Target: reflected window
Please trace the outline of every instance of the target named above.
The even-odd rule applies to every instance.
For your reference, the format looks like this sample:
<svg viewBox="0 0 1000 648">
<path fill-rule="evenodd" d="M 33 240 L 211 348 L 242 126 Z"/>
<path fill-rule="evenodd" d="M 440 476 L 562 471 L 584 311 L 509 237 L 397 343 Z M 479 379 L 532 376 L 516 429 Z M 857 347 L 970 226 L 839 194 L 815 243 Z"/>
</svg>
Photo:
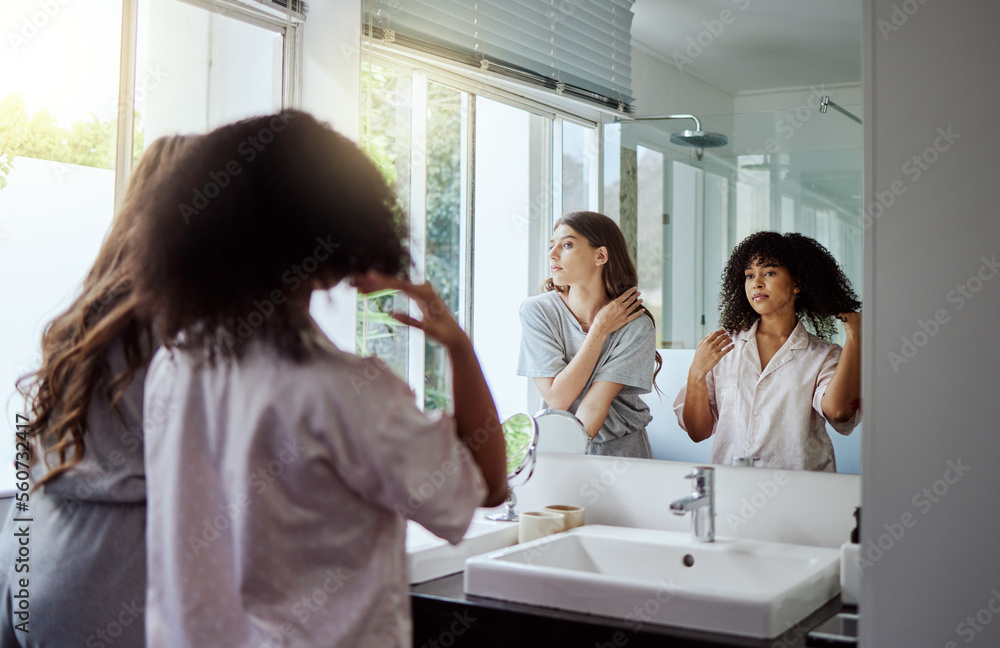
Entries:
<svg viewBox="0 0 1000 648">
<path fill-rule="evenodd" d="M 502 417 L 538 408 L 537 395 L 525 377 L 516 376 L 519 333 L 518 304 L 537 291 L 548 274 L 546 247 L 553 220 L 567 211 L 596 209 L 597 129 L 558 116 L 552 117 L 503 101 L 502 95 L 487 98 L 427 71 L 381 58 L 363 70 L 362 145 L 394 189 L 405 214 L 415 281 L 429 280 L 472 339 Z M 450 363 L 445 350 L 415 329 L 401 325 L 388 314 L 405 309 L 419 317 L 407 300 L 395 292 L 357 296 L 356 352 L 380 357 L 413 388 L 424 409 L 452 410 Z"/>
</svg>

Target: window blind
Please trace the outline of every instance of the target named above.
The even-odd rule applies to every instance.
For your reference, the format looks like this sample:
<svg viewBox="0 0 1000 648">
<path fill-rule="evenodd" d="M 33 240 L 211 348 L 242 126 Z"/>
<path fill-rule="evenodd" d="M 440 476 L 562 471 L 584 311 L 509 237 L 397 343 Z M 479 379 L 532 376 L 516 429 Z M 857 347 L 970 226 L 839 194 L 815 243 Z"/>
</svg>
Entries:
<svg viewBox="0 0 1000 648">
<path fill-rule="evenodd" d="M 382 41 L 429 51 L 489 71 L 518 77 L 625 112 L 631 112 L 631 30 L 633 0 L 366 0 L 366 34 Z"/>
</svg>

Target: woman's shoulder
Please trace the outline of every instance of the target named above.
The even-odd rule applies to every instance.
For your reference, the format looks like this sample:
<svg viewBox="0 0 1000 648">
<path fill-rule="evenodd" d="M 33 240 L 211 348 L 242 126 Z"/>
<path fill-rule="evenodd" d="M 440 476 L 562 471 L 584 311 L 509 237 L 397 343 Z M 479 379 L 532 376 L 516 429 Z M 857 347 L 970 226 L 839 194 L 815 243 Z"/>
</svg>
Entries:
<svg viewBox="0 0 1000 648">
<path fill-rule="evenodd" d="M 826 354 L 834 350 L 838 352 L 842 350 L 841 345 L 823 338 L 806 329 L 800 322 L 799 326 L 803 326 L 802 330 L 809 350 L 819 353 Z"/>
<path fill-rule="evenodd" d="M 647 337 L 653 339 L 655 344 L 655 325 L 649 316 L 644 314 L 621 327 L 617 332 L 621 338 L 630 341 L 645 340 Z"/>
<path fill-rule="evenodd" d="M 530 296 L 525 299 L 520 306 L 519 311 L 522 317 L 528 316 L 541 317 L 547 319 L 551 319 L 559 314 L 559 304 L 557 303 L 560 298 L 557 292 L 553 290 Z"/>
</svg>

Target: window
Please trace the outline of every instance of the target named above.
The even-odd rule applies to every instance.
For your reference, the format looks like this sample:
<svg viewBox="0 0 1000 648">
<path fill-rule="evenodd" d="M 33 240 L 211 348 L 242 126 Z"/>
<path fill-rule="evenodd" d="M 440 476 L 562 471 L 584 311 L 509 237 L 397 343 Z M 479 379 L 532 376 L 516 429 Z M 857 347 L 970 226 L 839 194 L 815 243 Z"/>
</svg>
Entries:
<svg viewBox="0 0 1000 648">
<path fill-rule="evenodd" d="M 134 162 L 149 141 L 160 135 L 177 132 L 202 132 L 228 121 L 280 108 L 295 91 L 297 70 L 292 52 L 299 34 L 296 24 L 267 11 L 220 5 L 215 11 L 210 0 L 199 2 L 197 7 L 178 0 L 138 0 L 138 14 L 130 13 L 135 5 L 117 0 L 92 0 L 86 3 L 40 3 L 33 0 L 5 0 L 0 26 L 6 40 L 0 52 L 0 285 L 7 314 L 0 322 L 0 390 L 7 422 L 23 409 L 23 400 L 14 392 L 14 380 L 39 366 L 42 328 L 69 305 L 104 238 Z M 12 442 L 0 444 L 0 489 L 13 482 Z M 123 38 L 123 22 L 136 31 Z"/>
<path fill-rule="evenodd" d="M 0 31 L 13 40 L 5 39 L 0 70 L 0 269 L 5 314 L 0 323 L 0 381 L 6 421 L 12 424 L 24 401 L 15 395 L 14 380 L 38 366 L 40 359 L 40 338 L 44 325 L 68 305 L 95 256 L 111 220 L 115 194 L 118 71 L 120 58 L 122 0 L 99 0 L 77 4 L 52 3 L 50 11 L 43 11 L 35 1 L 5 2 Z M 6 439 L 0 451 L 0 489 L 13 483 L 13 442 Z"/>
<path fill-rule="evenodd" d="M 149 142 L 160 136 L 178 133 L 202 133 L 249 116 L 272 113 L 281 110 L 283 95 L 284 26 L 275 24 L 267 28 L 175 0 L 139 0 L 136 44 L 135 137 L 136 143 Z"/>
<path fill-rule="evenodd" d="M 553 218 L 567 211 L 597 208 L 597 166 L 598 134 L 596 125 L 534 105 L 519 96 L 493 91 L 486 93 L 446 73 L 380 57 L 363 71 L 362 139 L 364 147 L 393 187 L 406 213 L 414 281 L 429 280 L 473 340 L 502 417 L 536 409 L 540 402 L 526 378 L 515 376 L 519 338 L 509 333 L 520 329 L 517 307 L 528 295 L 536 294 L 547 274 L 546 246 Z M 400 325 L 387 314 L 407 307 L 408 300 L 392 293 L 359 295 L 356 338 L 358 354 L 379 356 L 414 389 L 423 408 L 451 410 L 450 364 L 445 351 L 417 330 Z"/>
</svg>

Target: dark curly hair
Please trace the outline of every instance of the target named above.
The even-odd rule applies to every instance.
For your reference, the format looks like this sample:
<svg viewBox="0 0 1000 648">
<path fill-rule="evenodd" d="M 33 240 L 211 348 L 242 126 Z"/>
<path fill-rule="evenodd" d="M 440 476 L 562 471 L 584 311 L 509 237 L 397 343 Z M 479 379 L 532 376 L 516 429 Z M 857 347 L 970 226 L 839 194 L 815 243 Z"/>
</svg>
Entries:
<svg viewBox="0 0 1000 648">
<path fill-rule="evenodd" d="M 242 120 L 198 138 L 152 188 L 133 255 L 137 293 L 142 296 L 141 311 L 148 314 L 166 346 L 189 350 L 210 360 L 242 356 L 250 336 L 262 338 L 286 357 L 302 360 L 314 340 L 306 332 L 311 325 L 300 301 L 315 288 L 330 287 L 347 277 L 373 270 L 389 275 L 404 275 L 410 261 L 404 246 L 404 223 L 395 196 L 376 167 L 355 144 L 305 112 L 288 109 L 276 114 Z"/>
<path fill-rule="evenodd" d="M 721 314 L 720 325 L 730 332 L 746 331 L 761 317 L 752 307 L 745 292 L 745 269 L 756 261 L 771 262 L 786 268 L 800 288 L 795 300 L 795 312 L 819 337 L 829 340 L 837 331 L 834 319 L 838 313 L 859 311 L 861 304 L 839 265 L 827 249 L 812 238 L 796 233 L 783 234 L 771 231 L 761 231 L 750 235 L 734 249 L 722 274 L 722 286 L 719 297 Z"/>
</svg>

